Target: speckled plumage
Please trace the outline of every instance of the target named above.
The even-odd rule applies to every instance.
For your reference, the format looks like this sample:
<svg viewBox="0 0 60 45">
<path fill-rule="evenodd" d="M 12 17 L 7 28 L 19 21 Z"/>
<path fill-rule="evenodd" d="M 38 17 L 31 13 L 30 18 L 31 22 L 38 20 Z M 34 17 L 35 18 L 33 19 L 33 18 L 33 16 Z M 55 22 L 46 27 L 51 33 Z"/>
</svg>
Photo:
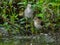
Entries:
<svg viewBox="0 0 60 45">
<path fill-rule="evenodd" d="M 36 17 L 34 19 L 34 26 L 38 29 L 42 29 L 42 24 L 41 26 L 42 21 L 43 20 L 41 20 Z"/>
</svg>

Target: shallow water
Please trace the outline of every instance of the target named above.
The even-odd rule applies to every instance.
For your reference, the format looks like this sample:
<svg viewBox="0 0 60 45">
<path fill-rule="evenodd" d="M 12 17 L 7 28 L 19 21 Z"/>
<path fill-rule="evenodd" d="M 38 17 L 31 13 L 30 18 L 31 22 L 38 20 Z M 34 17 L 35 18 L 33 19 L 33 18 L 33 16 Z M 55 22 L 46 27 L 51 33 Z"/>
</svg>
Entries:
<svg viewBox="0 0 60 45">
<path fill-rule="evenodd" d="M 6 42 L 2 41 L 1 40 L 0 45 L 54 45 L 54 43 L 48 43 L 50 44 L 45 43 L 33 42 L 34 41 L 24 40 L 11 40 L 7 41 L 4 41 Z"/>
<path fill-rule="evenodd" d="M 32 38 L 23 38 L 19 37 L 22 39 L 14 38 L 10 38 L 0 39 L 0 45 L 55 45 L 55 43 L 53 42 L 48 43 L 43 41 L 44 40 L 40 40 L 43 38 L 39 39 L 34 37 L 34 39 Z"/>
</svg>

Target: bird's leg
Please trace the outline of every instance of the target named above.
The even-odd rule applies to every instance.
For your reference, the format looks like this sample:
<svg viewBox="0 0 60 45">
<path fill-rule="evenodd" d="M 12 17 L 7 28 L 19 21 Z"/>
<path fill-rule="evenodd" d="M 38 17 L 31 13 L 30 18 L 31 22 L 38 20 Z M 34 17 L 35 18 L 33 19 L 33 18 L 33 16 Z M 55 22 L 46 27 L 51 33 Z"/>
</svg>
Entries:
<svg viewBox="0 0 60 45">
<path fill-rule="evenodd" d="M 36 36 L 37 34 L 37 28 L 36 30 Z"/>
<path fill-rule="evenodd" d="M 35 34 L 37 35 L 39 30 L 35 28 Z"/>
<path fill-rule="evenodd" d="M 34 28 L 32 18 L 31 19 L 31 24 L 30 22 L 32 34 L 32 36 L 34 32 Z"/>
<path fill-rule="evenodd" d="M 26 32 L 28 29 L 27 24 L 27 20 L 28 20 L 26 17 Z M 27 37 L 27 34 L 26 35 Z"/>
</svg>

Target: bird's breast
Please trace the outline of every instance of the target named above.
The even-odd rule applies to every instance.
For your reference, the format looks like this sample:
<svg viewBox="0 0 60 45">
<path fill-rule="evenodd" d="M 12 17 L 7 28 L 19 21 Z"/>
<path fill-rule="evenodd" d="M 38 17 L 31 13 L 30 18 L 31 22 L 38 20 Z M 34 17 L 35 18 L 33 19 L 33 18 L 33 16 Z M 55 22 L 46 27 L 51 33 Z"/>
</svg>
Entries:
<svg viewBox="0 0 60 45">
<path fill-rule="evenodd" d="M 38 22 L 34 22 L 34 26 L 39 29 L 43 28 L 42 27 L 39 23 L 38 25 Z"/>
<path fill-rule="evenodd" d="M 33 17 L 33 13 L 32 9 L 28 8 L 25 10 L 25 17 L 29 17 L 27 18 Z"/>
</svg>

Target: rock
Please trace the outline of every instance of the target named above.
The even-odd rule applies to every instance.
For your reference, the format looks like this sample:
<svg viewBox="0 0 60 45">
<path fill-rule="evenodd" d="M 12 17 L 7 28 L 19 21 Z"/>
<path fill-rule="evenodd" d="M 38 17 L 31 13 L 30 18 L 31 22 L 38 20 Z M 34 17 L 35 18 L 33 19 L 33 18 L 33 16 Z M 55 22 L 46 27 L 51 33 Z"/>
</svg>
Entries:
<svg viewBox="0 0 60 45">
<path fill-rule="evenodd" d="M 41 33 L 40 38 L 41 39 L 40 42 L 52 43 L 56 40 L 51 36 L 50 36 L 47 34 L 45 34 Z"/>
<path fill-rule="evenodd" d="M 3 37 L 8 36 L 8 32 L 7 31 L 4 27 L 0 27 L 0 33 L 1 33 Z"/>
</svg>

